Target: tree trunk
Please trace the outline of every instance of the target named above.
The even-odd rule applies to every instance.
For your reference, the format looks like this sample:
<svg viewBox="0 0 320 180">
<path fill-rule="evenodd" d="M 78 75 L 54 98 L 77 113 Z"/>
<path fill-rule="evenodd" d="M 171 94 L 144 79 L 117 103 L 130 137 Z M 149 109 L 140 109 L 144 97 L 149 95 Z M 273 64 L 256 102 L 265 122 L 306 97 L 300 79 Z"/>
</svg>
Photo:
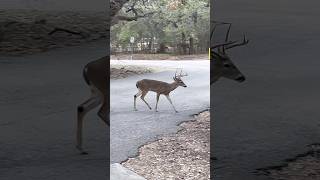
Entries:
<svg viewBox="0 0 320 180">
<path fill-rule="evenodd" d="M 166 47 L 164 43 L 162 42 L 161 41 L 159 49 L 159 53 L 165 53 L 166 49 Z"/>
<path fill-rule="evenodd" d="M 189 40 L 189 47 L 190 45 L 189 50 L 189 54 L 194 54 L 194 41 L 193 37 L 190 37 Z"/>
<path fill-rule="evenodd" d="M 182 32 L 181 36 L 182 34 L 182 40 L 181 44 L 183 52 L 183 54 L 187 54 L 186 38 L 185 33 Z"/>
<path fill-rule="evenodd" d="M 110 14 L 109 14 L 111 18 L 112 19 L 118 12 L 123 6 L 126 3 L 130 1 L 128 0 L 111 0 L 110 3 Z"/>
<path fill-rule="evenodd" d="M 150 54 L 152 51 L 153 38 L 150 38 L 148 46 L 148 50 Z"/>
</svg>

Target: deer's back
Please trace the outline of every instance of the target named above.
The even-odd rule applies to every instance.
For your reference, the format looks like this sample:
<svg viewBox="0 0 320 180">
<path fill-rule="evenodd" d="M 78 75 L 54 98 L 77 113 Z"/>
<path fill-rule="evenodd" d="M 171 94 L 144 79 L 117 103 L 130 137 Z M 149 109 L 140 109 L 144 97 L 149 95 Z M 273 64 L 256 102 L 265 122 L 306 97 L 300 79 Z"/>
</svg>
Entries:
<svg viewBox="0 0 320 180">
<path fill-rule="evenodd" d="M 139 81 L 136 83 L 137 88 L 138 88 L 143 91 L 152 91 L 163 94 L 166 94 L 170 92 L 170 87 L 169 83 L 168 83 L 161 81 L 154 80 L 148 79 L 144 79 Z"/>
</svg>

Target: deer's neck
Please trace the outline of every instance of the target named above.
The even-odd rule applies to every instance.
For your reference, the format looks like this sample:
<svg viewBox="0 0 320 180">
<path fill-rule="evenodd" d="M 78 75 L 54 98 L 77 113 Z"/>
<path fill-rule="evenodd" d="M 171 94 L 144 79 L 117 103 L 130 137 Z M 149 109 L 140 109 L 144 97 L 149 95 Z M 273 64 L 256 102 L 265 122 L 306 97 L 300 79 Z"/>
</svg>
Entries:
<svg viewBox="0 0 320 180">
<path fill-rule="evenodd" d="M 179 86 L 178 83 L 174 81 L 174 82 L 170 84 L 170 91 L 173 91 L 174 90 Z"/>
</svg>

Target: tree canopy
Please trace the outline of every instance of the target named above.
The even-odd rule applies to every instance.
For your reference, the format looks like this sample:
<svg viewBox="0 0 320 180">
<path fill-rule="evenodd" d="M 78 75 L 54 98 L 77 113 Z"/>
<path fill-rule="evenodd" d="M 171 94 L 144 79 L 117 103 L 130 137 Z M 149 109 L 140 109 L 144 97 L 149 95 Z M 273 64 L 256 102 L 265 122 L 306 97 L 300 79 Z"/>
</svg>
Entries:
<svg viewBox="0 0 320 180">
<path fill-rule="evenodd" d="M 127 50 L 133 45 L 136 50 L 147 52 L 170 52 L 184 54 L 189 54 L 206 52 L 209 45 L 209 35 L 210 23 L 209 19 L 210 13 L 210 6 L 208 0 L 197 0 L 199 1 L 189 0 L 131 0 L 124 4 L 112 20 L 111 37 L 111 46 L 115 50 L 119 50 L 119 48 L 123 51 Z M 130 44 L 130 37 L 135 37 L 135 44 Z"/>
</svg>

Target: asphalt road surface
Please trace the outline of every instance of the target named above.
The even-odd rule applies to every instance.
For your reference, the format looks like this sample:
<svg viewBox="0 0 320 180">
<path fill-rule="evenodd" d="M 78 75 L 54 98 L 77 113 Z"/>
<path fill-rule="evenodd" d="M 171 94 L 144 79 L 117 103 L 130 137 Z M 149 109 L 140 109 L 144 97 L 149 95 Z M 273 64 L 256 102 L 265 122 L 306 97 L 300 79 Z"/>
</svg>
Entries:
<svg viewBox="0 0 320 180">
<path fill-rule="evenodd" d="M 308 144 L 320 142 L 320 111 L 319 107 L 320 91 L 320 74 L 319 45 L 320 39 L 319 2 L 315 0 L 302 1 L 294 0 L 272 0 L 266 1 L 244 0 L 224 0 L 215 2 L 215 10 L 214 20 L 233 22 L 232 39 L 239 39 L 244 31 L 251 41 L 247 47 L 240 47 L 229 52 L 236 64 L 247 77 L 247 81 L 242 84 L 224 79 L 218 82 L 212 88 L 212 98 L 214 126 L 212 128 L 212 153 L 218 160 L 214 162 L 214 180 L 235 180 L 259 180 L 270 179 L 265 176 L 256 176 L 255 169 L 276 165 L 280 165 L 282 160 L 293 157 L 306 151 Z"/>
<path fill-rule="evenodd" d="M 96 110 L 87 115 L 84 128 L 84 145 L 89 154 L 85 156 L 79 154 L 75 147 L 76 107 L 89 96 L 89 90 L 82 77 L 82 68 L 87 62 L 105 56 L 105 42 L 88 44 L 84 46 L 59 49 L 40 54 L 18 57 L 0 57 L 0 75 L 1 79 L 0 98 L 0 180 L 7 180 L 23 179 L 30 180 L 52 180 L 77 179 L 81 180 L 94 179 L 105 179 L 107 175 L 107 167 L 108 157 L 106 137 L 107 132 L 104 123 L 96 116 Z M 112 145 L 111 160 L 115 162 L 119 162 L 135 154 L 139 146 L 155 138 L 159 135 L 176 132 L 178 123 L 191 119 L 191 115 L 209 107 L 209 61 L 181 62 L 177 63 L 173 61 L 157 63 L 140 61 L 135 63 L 160 67 L 165 70 L 158 73 L 131 77 L 126 79 L 112 81 L 111 102 Z M 160 97 L 159 110 L 158 114 L 148 110 L 142 103 L 138 101 L 139 112 L 133 112 L 133 95 L 136 91 L 135 82 L 142 78 L 150 78 L 171 81 L 176 67 L 183 68 L 190 75 L 183 79 L 189 88 L 178 88 L 172 94 L 172 99 L 179 113 L 175 114 L 164 97 Z M 154 104 L 154 94 L 150 93 L 147 97 L 150 104 Z"/>
<path fill-rule="evenodd" d="M 90 154 L 82 157 L 75 148 L 76 106 L 83 102 L 89 95 L 89 91 L 82 77 L 82 67 L 89 61 L 105 56 L 105 42 L 101 42 L 78 47 L 60 49 L 36 55 L 17 57 L 0 57 L 0 110 L 1 114 L 0 123 L 0 180 L 68 180 L 72 179 L 83 180 L 93 179 L 102 180 L 106 179 L 107 175 L 107 154 L 106 129 L 104 123 L 96 116 L 96 112 L 90 113 L 86 118 L 84 129 L 85 144 L 85 148 Z"/>
<path fill-rule="evenodd" d="M 151 141 L 164 134 L 173 133 L 178 130 L 178 124 L 184 121 L 193 119 L 189 116 L 209 108 L 210 102 L 209 71 L 209 60 L 198 61 L 111 61 L 115 64 L 134 65 L 140 65 L 153 67 L 157 67 L 163 71 L 156 73 L 133 76 L 125 79 L 115 80 L 111 80 L 111 127 L 110 131 L 111 141 L 111 163 L 120 162 L 128 158 L 136 155 L 139 146 Z M 142 102 L 140 98 L 137 98 L 137 105 L 138 111 L 133 111 L 133 97 L 138 91 L 136 87 L 136 81 L 143 79 L 150 79 L 161 80 L 167 82 L 173 82 L 172 78 L 177 68 L 183 68 L 183 72 L 187 72 L 188 76 L 182 78 L 184 82 L 188 87 L 187 88 L 179 87 L 170 94 L 172 100 L 179 113 L 175 113 L 165 96 L 160 96 L 158 107 L 158 112 L 148 109 L 146 105 Z M 146 96 L 146 100 L 154 109 L 156 100 L 156 93 L 150 91 Z"/>
</svg>

